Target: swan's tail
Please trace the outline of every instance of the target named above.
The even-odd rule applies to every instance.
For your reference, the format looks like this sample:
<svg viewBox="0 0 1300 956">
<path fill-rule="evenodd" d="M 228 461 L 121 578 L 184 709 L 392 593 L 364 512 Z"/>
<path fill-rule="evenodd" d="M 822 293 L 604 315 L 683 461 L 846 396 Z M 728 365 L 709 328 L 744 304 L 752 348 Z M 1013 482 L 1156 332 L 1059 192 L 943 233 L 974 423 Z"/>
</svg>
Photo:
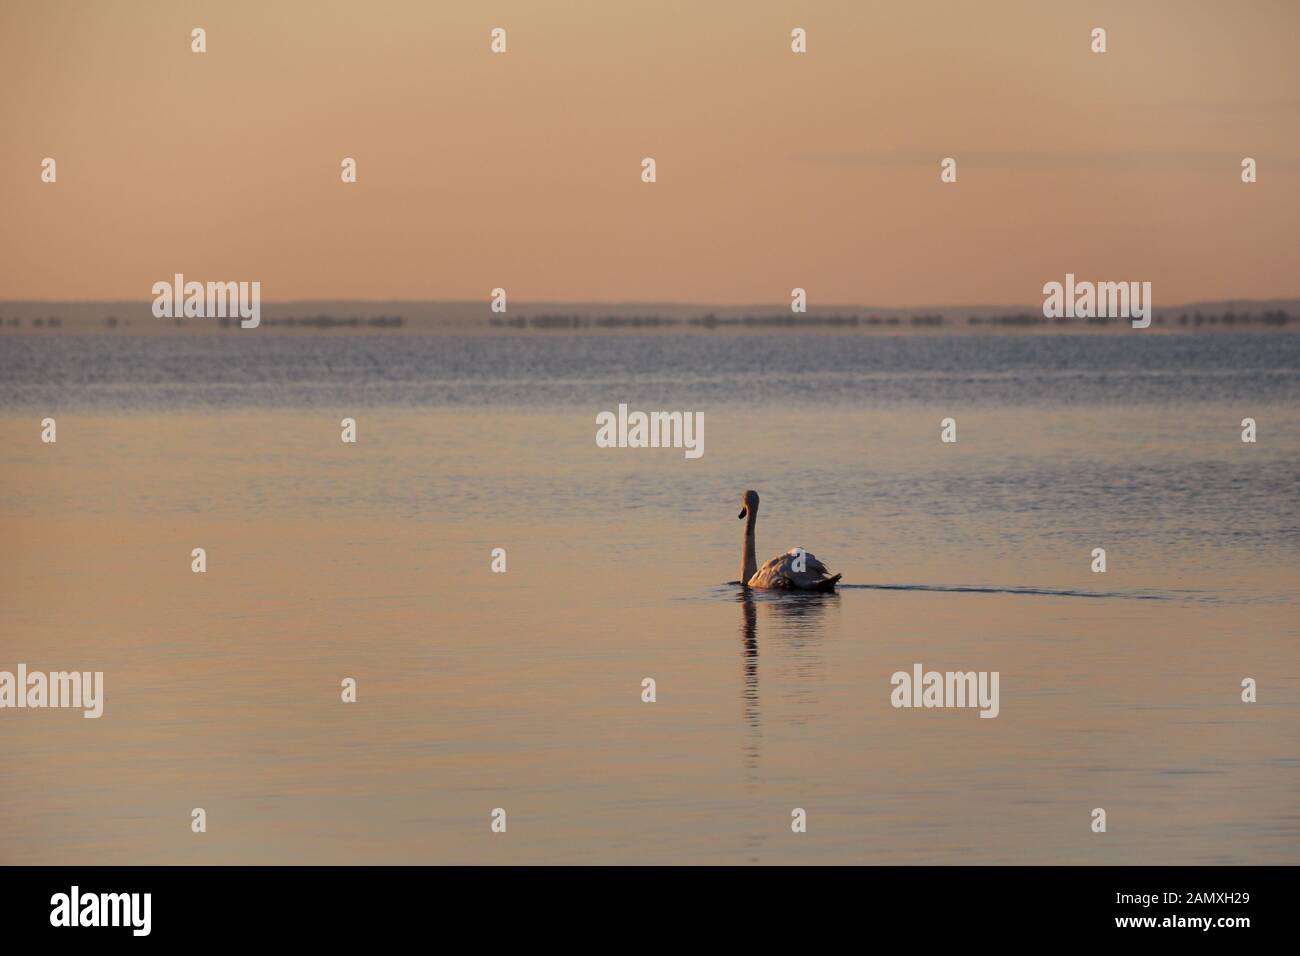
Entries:
<svg viewBox="0 0 1300 956">
<path fill-rule="evenodd" d="M 831 592 L 835 590 L 835 585 L 842 577 L 842 573 L 838 573 L 821 581 L 816 590 Z"/>
</svg>

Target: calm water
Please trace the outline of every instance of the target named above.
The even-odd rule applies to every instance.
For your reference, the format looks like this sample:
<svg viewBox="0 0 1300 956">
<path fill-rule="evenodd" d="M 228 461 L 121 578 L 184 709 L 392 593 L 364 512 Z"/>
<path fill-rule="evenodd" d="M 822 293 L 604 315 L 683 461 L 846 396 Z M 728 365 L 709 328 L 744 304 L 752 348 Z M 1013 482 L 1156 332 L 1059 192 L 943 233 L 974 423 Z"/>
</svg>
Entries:
<svg viewBox="0 0 1300 956">
<path fill-rule="evenodd" d="M 1129 863 L 1300 862 L 1300 335 L 917 336 L 811 335 L 5 337 L 0 349 L 0 666 L 105 671 L 105 716 L 96 722 L 71 711 L 0 711 L 0 862 L 1108 862 Z M 846 576 L 837 596 L 741 598 L 739 495 L 760 490 L 759 559 L 800 544 Z M 888 677 L 917 661 L 928 669 L 1000 671 L 1001 716 L 981 721 L 973 710 L 893 710 Z M 595 447 L 595 413 L 618 405 L 705 412 L 705 455 Z M 58 418 L 58 444 L 39 442 L 39 419 Z M 958 444 L 939 443 L 939 419 L 957 419 Z M 356 446 L 338 441 L 342 416 L 358 421 Z M 208 834 L 189 832 L 191 807 L 207 809 Z M 207 548 L 209 572 L 190 573 L 190 549 Z M 1259 703 L 1240 702 L 1241 678 L 1259 681 Z M 808 833 L 790 833 L 791 808 L 808 810 Z M 340 703 L 339 682 L 357 678 L 358 703 Z M 1108 833 L 1090 833 L 1090 811 L 1107 808 Z M 507 809 L 508 833 L 489 832 L 492 808 Z M 1255 417 L 1260 441 L 1242 444 L 1239 422 Z M 489 572 L 494 547 L 508 550 L 507 574 Z M 1107 549 L 1107 573 L 1089 571 L 1093 547 Z M 658 702 L 641 703 L 642 678 L 656 678 Z"/>
<path fill-rule="evenodd" d="M 103 411 L 358 405 L 520 407 L 605 404 L 622 396 L 639 402 L 697 406 L 791 404 L 876 406 L 953 404 L 1000 406 L 1263 401 L 1293 405 L 1300 394 L 1300 334 L 1180 335 L 965 335 L 770 334 L 464 335 L 233 335 L 216 336 L 15 336 L 0 339 L 0 408 L 86 408 Z"/>
</svg>

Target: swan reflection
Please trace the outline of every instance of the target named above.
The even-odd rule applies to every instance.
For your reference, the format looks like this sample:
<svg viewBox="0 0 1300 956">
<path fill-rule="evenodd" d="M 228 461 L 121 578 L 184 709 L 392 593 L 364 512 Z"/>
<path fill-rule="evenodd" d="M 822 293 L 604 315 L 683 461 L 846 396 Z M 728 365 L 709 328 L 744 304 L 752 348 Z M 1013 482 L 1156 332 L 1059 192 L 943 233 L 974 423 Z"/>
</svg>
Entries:
<svg viewBox="0 0 1300 956">
<path fill-rule="evenodd" d="M 761 707 L 759 681 L 760 630 L 768 648 L 779 648 L 795 680 L 783 690 L 793 699 L 804 705 L 815 705 L 817 698 L 813 682 L 825 669 L 821 647 L 824 619 L 828 610 L 838 607 L 841 599 L 838 593 L 801 592 L 766 592 L 740 587 L 736 599 L 741 607 L 742 684 L 741 695 L 743 720 L 749 729 L 745 746 L 746 766 L 756 769 L 761 739 Z"/>
</svg>

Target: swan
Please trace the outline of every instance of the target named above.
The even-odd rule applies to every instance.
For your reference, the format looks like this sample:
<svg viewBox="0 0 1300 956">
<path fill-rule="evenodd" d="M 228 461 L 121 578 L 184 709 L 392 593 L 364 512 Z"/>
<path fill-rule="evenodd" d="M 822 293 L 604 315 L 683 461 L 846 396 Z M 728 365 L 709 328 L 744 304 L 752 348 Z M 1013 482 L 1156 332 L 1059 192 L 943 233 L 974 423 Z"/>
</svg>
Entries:
<svg viewBox="0 0 1300 956">
<path fill-rule="evenodd" d="M 742 508 L 737 518 L 747 518 L 744 536 L 741 581 L 743 586 L 758 589 L 782 589 L 816 591 L 833 591 L 842 574 L 831 576 L 824 565 L 806 550 L 796 547 L 767 561 L 762 567 L 756 567 L 755 550 L 755 529 L 759 500 L 758 493 L 748 489 L 742 496 Z"/>
</svg>

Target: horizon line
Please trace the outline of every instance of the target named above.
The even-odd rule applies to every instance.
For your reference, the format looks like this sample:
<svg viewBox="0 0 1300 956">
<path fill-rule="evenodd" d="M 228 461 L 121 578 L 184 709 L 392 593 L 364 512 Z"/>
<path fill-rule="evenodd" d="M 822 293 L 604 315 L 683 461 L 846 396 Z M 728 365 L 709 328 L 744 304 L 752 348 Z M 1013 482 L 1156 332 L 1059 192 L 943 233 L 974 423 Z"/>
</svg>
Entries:
<svg viewBox="0 0 1300 956">
<path fill-rule="evenodd" d="M 787 301 L 730 303 L 711 301 L 659 300 L 651 299 L 601 300 L 566 299 L 520 299 L 512 303 L 512 307 L 529 306 L 551 306 L 617 307 L 646 306 L 685 309 L 713 308 L 722 309 L 743 309 L 790 308 Z M 489 306 L 490 298 L 472 299 L 318 297 L 309 298 L 261 299 L 263 305 L 284 306 L 321 303 L 383 305 L 414 305 Z M 822 304 L 808 304 L 807 310 L 850 309 L 881 311 L 924 311 L 950 309 L 1041 309 L 1041 304 L 1015 303 L 964 303 L 908 305 L 833 302 Z M 0 307 L 7 305 L 75 305 L 80 306 L 103 305 L 151 305 L 153 298 L 131 299 L 112 298 L 94 299 L 23 298 L 0 298 Z M 1300 302 L 1300 293 L 1291 296 L 1239 297 L 1187 300 L 1155 308 L 1165 310 L 1185 307 L 1253 303 Z"/>
</svg>

